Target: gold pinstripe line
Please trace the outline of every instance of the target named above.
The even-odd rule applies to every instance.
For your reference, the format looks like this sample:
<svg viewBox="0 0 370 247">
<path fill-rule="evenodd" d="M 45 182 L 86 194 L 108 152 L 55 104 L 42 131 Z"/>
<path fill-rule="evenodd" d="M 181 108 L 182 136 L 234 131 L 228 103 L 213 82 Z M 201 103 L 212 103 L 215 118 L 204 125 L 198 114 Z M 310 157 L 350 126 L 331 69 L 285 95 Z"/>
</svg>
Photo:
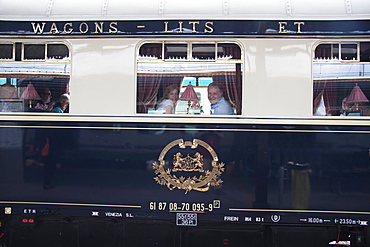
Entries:
<svg viewBox="0 0 370 247">
<path fill-rule="evenodd" d="M 29 115 L 9 114 L 4 114 L 0 113 L 0 121 L 8 121 L 12 122 L 16 121 L 25 122 L 25 121 L 48 122 L 60 121 L 65 122 L 72 122 L 76 121 L 85 122 L 96 122 L 119 123 L 131 123 L 135 122 L 140 123 L 163 123 L 167 124 L 176 123 L 193 124 L 198 123 L 215 124 L 215 120 L 219 124 L 265 124 L 280 125 L 284 124 L 293 125 L 308 125 L 347 126 L 370 126 L 370 117 L 362 117 L 349 119 L 328 117 L 324 119 L 310 118 L 260 118 L 236 117 L 224 116 L 226 117 L 212 116 L 207 116 L 203 117 L 195 116 L 182 116 L 160 117 L 162 116 L 148 117 L 147 115 L 123 116 L 84 116 L 78 115 L 46 114 Z"/>
<path fill-rule="evenodd" d="M 17 126 L 7 125 L 0 125 L 0 128 L 24 128 L 47 129 L 85 129 L 108 130 L 152 130 L 159 131 L 157 130 L 176 131 L 184 131 L 182 130 L 191 131 L 213 131 L 236 132 L 280 132 L 311 133 L 347 133 L 366 134 L 370 134 L 370 130 L 366 131 L 367 130 L 361 130 L 357 131 L 353 130 L 336 130 L 338 131 L 330 130 L 309 130 L 305 129 L 301 130 L 287 129 L 288 130 L 270 129 L 223 129 L 219 128 L 215 129 L 209 128 L 176 128 L 158 127 L 154 128 L 150 127 L 146 128 L 130 127 L 114 127 L 116 126 L 108 127 L 102 127 L 96 126 L 92 127 L 86 126 L 31 126 L 21 126 L 15 125 Z"/>
<path fill-rule="evenodd" d="M 351 214 L 361 214 L 370 215 L 370 212 L 365 212 L 357 211 L 351 212 L 353 211 L 333 211 L 327 210 L 329 211 L 319 210 L 286 210 L 268 209 L 251 209 L 233 208 L 229 208 L 229 211 L 234 211 L 253 212 L 285 212 L 304 213 L 332 213 Z"/>
<path fill-rule="evenodd" d="M 129 208 L 140 208 L 143 206 L 135 205 L 114 205 L 104 204 L 93 204 L 75 203 L 62 203 L 44 202 L 27 202 L 9 201 L 0 201 L 0 204 L 22 204 L 41 205 L 52 205 L 71 206 L 78 206 L 99 207 L 110 207 Z"/>
</svg>

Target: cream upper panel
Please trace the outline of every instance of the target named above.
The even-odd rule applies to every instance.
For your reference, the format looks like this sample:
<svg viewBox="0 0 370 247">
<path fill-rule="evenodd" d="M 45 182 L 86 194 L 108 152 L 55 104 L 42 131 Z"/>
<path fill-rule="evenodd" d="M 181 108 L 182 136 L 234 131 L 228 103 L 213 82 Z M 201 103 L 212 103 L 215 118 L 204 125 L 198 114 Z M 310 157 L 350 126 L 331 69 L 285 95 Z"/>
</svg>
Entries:
<svg viewBox="0 0 370 247">
<path fill-rule="evenodd" d="M 91 39 L 87 40 L 69 40 L 70 43 L 73 48 L 72 55 L 72 66 L 70 86 L 71 98 L 72 100 L 70 112 L 77 114 L 94 114 L 117 115 L 133 115 L 136 109 L 135 84 L 135 47 L 138 40 L 130 39 L 123 40 L 113 39 L 104 39 L 104 41 L 97 39 Z"/>
<path fill-rule="evenodd" d="M 248 40 L 243 42 L 245 54 L 244 66 L 245 68 L 243 90 L 243 115 L 248 116 L 278 117 L 312 117 L 312 111 L 312 47 L 315 41 L 313 40 L 297 40 L 290 39 L 286 40 Z"/>
</svg>

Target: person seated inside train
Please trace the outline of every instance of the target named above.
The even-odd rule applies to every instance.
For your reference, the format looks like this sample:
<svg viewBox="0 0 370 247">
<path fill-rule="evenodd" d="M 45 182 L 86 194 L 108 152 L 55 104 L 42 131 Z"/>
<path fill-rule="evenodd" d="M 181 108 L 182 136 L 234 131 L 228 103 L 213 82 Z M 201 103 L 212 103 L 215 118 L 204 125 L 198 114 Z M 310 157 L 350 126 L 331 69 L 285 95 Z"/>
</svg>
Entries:
<svg viewBox="0 0 370 247">
<path fill-rule="evenodd" d="M 37 103 L 35 107 L 35 109 L 37 109 L 40 111 L 44 112 L 48 112 L 52 111 L 54 106 L 54 102 L 51 101 L 52 96 L 50 91 L 49 88 L 45 88 L 41 90 L 40 96 L 41 100 L 37 101 Z"/>
<path fill-rule="evenodd" d="M 70 98 L 68 94 L 65 94 L 61 95 L 57 104 L 56 103 L 56 107 L 52 110 L 52 112 L 57 113 L 65 113 L 67 108 L 68 107 L 70 102 Z"/>
<path fill-rule="evenodd" d="M 156 107 L 156 111 L 159 112 L 163 112 L 163 114 L 175 114 L 175 110 L 177 103 L 179 99 L 179 89 L 178 87 L 174 85 L 170 85 L 165 89 L 164 94 L 160 101 L 159 102 L 158 106 Z"/>
<path fill-rule="evenodd" d="M 8 99 L 12 99 L 16 98 L 16 87 L 8 83 L 6 83 L 0 87 L 0 111 L 3 112 L 11 112 L 12 110 L 12 103 L 6 100 Z"/>
<path fill-rule="evenodd" d="M 231 105 L 223 96 L 223 86 L 221 83 L 217 83 L 213 82 L 208 85 L 208 98 L 211 104 L 211 108 L 210 113 L 212 115 L 232 115 L 234 114 L 234 110 Z"/>
</svg>

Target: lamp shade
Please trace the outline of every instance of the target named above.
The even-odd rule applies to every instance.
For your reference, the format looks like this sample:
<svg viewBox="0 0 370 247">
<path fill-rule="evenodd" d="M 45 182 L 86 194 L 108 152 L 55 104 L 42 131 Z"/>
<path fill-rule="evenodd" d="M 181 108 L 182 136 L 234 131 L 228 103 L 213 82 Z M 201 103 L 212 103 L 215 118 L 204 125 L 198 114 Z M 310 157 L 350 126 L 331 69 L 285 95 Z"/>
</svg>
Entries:
<svg viewBox="0 0 370 247">
<path fill-rule="evenodd" d="M 193 86 L 189 84 L 186 88 L 184 92 L 182 94 L 180 98 L 180 100 L 187 101 L 197 101 L 199 100 L 197 96 L 195 91 L 194 90 Z"/>
<path fill-rule="evenodd" d="M 36 100 L 40 99 L 40 96 L 39 95 L 32 84 L 30 83 L 29 83 L 24 91 L 21 96 L 22 99 L 32 100 Z"/>
<path fill-rule="evenodd" d="M 356 84 L 353 89 L 349 96 L 348 97 L 346 101 L 346 103 L 356 103 L 369 102 L 368 98 L 365 95 L 357 84 Z"/>
</svg>

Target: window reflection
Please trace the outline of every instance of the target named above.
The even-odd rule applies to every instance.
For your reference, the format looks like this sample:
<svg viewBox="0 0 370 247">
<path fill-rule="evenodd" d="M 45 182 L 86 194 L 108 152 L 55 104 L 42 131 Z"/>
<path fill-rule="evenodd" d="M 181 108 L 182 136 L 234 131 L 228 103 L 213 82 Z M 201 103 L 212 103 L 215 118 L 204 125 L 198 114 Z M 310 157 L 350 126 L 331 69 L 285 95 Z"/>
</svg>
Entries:
<svg viewBox="0 0 370 247">
<path fill-rule="evenodd" d="M 44 60 L 45 58 L 45 45 L 43 44 L 38 45 L 34 44 L 30 45 L 26 44 L 24 46 L 24 60 Z"/>
<path fill-rule="evenodd" d="M 13 59 L 13 46 L 14 48 L 13 44 L 0 44 L 0 60 L 9 60 Z"/>
<path fill-rule="evenodd" d="M 216 55 L 215 52 L 216 51 L 215 46 L 214 44 L 193 44 L 192 47 L 192 58 L 196 60 L 214 60 Z"/>
<path fill-rule="evenodd" d="M 165 59 L 173 60 L 180 59 L 187 59 L 187 44 L 167 44 L 166 43 L 164 53 L 165 51 Z"/>
<path fill-rule="evenodd" d="M 48 44 L 42 43 L 35 44 L 9 43 L 0 44 L 0 112 L 52 112 L 53 108 L 57 106 L 60 96 L 69 92 L 70 66 L 68 46 L 62 44 L 52 43 Z M 65 112 L 69 112 L 67 107 Z"/>
<path fill-rule="evenodd" d="M 315 51 L 315 55 L 313 67 L 313 115 L 318 116 L 370 116 L 370 106 L 369 102 L 370 92 L 370 63 L 370 42 L 359 42 L 355 44 L 346 43 L 328 44 L 322 44 L 318 46 Z"/>
<path fill-rule="evenodd" d="M 179 98 L 190 83 L 198 96 L 199 102 L 192 101 L 190 111 L 187 110 L 189 102 L 177 102 L 175 114 L 199 114 L 210 115 L 210 104 L 207 94 L 207 88 L 210 83 L 214 82 L 221 83 L 224 89 L 223 96 L 233 107 L 236 114 L 241 114 L 241 98 L 242 66 L 240 49 L 236 44 L 226 43 L 198 44 L 200 43 L 151 43 L 145 44 L 140 47 L 137 65 L 137 100 L 137 113 L 141 113 L 158 114 L 156 107 L 163 97 L 165 89 L 171 85 L 176 85 L 180 90 Z M 164 56 L 159 55 L 163 51 Z"/>
</svg>

